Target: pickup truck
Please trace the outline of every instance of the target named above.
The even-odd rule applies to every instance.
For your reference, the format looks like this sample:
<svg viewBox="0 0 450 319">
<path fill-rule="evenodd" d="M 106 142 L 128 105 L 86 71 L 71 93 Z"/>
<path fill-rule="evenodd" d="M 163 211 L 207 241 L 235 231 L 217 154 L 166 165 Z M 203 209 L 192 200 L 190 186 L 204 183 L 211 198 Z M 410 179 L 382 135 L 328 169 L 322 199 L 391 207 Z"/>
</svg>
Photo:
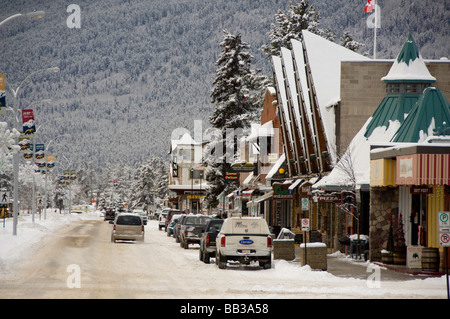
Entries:
<svg viewBox="0 0 450 319">
<path fill-rule="evenodd" d="M 253 217 L 232 217 L 225 220 L 220 231 L 217 236 L 216 241 L 216 263 L 220 269 L 225 269 L 228 261 L 237 261 L 243 264 L 249 264 L 253 261 L 258 261 L 260 266 L 266 269 L 271 268 L 272 240 L 268 226 L 264 219 Z"/>
<path fill-rule="evenodd" d="M 199 259 L 205 263 L 210 263 L 210 257 L 215 257 L 216 247 L 216 239 L 217 235 L 221 228 L 224 221 L 223 219 L 211 218 L 207 224 L 204 232 L 203 232 L 200 240 Z"/>
<path fill-rule="evenodd" d="M 205 229 L 207 223 L 211 217 L 199 214 L 195 215 L 187 215 L 184 220 L 184 222 L 181 226 L 179 233 L 180 241 L 180 246 L 188 250 L 190 244 L 200 244 L 200 238 L 202 233 Z"/>
</svg>

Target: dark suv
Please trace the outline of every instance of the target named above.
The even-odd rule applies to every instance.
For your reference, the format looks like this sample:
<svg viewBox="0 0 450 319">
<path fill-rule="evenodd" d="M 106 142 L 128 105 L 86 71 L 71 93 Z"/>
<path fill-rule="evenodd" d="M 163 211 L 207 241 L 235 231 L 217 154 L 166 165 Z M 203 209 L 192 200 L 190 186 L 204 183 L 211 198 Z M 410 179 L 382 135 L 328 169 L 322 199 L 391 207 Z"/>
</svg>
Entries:
<svg viewBox="0 0 450 319">
<path fill-rule="evenodd" d="M 105 222 L 107 220 L 114 220 L 115 218 L 116 212 L 112 209 L 108 209 L 105 211 L 104 218 Z"/>
<path fill-rule="evenodd" d="M 200 239 L 202 232 L 205 230 L 207 222 L 212 218 L 209 216 L 201 215 L 187 215 L 184 220 L 179 231 L 180 246 L 188 250 L 189 244 L 200 244 Z"/>
<path fill-rule="evenodd" d="M 223 219 L 211 218 L 207 224 L 204 232 L 203 232 L 200 240 L 199 259 L 205 263 L 210 263 L 210 257 L 215 257 L 216 247 L 216 238 L 221 228 L 224 221 Z"/>
</svg>

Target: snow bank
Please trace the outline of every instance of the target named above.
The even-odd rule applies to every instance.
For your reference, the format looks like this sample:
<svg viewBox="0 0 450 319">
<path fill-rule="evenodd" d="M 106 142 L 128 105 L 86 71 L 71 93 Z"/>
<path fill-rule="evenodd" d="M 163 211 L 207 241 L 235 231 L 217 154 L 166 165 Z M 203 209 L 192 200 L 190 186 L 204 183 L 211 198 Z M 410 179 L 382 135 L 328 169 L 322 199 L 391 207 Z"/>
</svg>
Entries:
<svg viewBox="0 0 450 319">
<path fill-rule="evenodd" d="M 53 210 L 47 209 L 46 220 L 43 213 L 40 218 L 36 213 L 34 223 L 32 220 L 32 216 L 27 214 L 21 214 L 18 218 L 17 235 L 13 237 L 13 219 L 11 218 L 4 220 L 0 218 L 0 274 L 7 273 L 14 263 L 27 258 L 32 252 L 41 247 L 49 240 L 52 233 L 62 227 L 68 226 L 73 222 L 85 219 L 98 219 L 100 213 L 92 211 L 81 214 L 61 214 L 57 213 Z"/>
</svg>

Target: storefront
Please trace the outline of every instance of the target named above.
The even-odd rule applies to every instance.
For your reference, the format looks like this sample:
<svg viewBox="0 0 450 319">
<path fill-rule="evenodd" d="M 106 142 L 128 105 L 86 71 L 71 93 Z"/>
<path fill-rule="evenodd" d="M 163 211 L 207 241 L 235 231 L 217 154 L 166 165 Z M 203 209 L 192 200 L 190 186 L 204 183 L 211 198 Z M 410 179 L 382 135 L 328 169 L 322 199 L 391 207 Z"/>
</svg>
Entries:
<svg viewBox="0 0 450 319">
<path fill-rule="evenodd" d="M 388 224 L 385 220 L 389 217 L 397 220 L 401 215 L 408 256 L 406 261 L 409 268 L 421 267 L 419 262 L 423 248 L 439 248 L 438 233 L 438 213 L 444 211 L 450 211 L 450 146 L 445 144 L 410 144 L 408 146 L 391 147 L 386 150 L 371 152 L 371 193 L 374 197 L 371 206 L 371 236 L 378 245 L 370 248 L 374 257 L 379 256 L 378 251 L 386 248 L 386 232 L 380 231 L 388 229 Z M 384 238 L 377 238 L 377 233 Z"/>
</svg>

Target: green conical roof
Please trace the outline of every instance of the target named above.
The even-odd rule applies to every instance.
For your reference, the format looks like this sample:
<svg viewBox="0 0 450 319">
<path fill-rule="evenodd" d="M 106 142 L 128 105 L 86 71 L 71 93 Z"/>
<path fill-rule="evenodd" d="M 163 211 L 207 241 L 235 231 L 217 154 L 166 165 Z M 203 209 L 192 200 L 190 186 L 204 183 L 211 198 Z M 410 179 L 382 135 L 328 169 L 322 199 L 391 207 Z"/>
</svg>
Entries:
<svg viewBox="0 0 450 319">
<path fill-rule="evenodd" d="M 414 40 L 410 34 L 402 49 L 398 55 L 396 59 L 398 63 L 403 62 L 409 65 L 410 61 L 414 61 L 417 57 L 418 59 L 420 54 L 417 46 Z"/>
<path fill-rule="evenodd" d="M 367 139 L 370 136 L 375 128 L 385 126 L 387 130 L 389 126 L 389 121 L 393 121 L 397 120 L 402 123 L 407 115 L 415 104 L 419 99 L 421 95 L 419 94 L 388 94 L 382 101 L 372 116 L 372 120 L 370 122 L 367 126 L 366 131 L 364 135 Z"/>
<path fill-rule="evenodd" d="M 424 62 L 417 46 L 412 36 L 409 35 L 401 50 L 387 75 L 380 80 L 387 82 L 414 82 L 431 83 L 436 81 L 436 78 L 430 74 Z"/>
<path fill-rule="evenodd" d="M 449 103 L 443 95 L 439 88 L 429 87 L 424 92 L 411 111 L 394 136 L 391 142 L 413 142 L 413 143 L 425 140 L 428 136 L 437 135 L 434 131 L 448 131 L 450 128 L 450 114 Z"/>
</svg>

